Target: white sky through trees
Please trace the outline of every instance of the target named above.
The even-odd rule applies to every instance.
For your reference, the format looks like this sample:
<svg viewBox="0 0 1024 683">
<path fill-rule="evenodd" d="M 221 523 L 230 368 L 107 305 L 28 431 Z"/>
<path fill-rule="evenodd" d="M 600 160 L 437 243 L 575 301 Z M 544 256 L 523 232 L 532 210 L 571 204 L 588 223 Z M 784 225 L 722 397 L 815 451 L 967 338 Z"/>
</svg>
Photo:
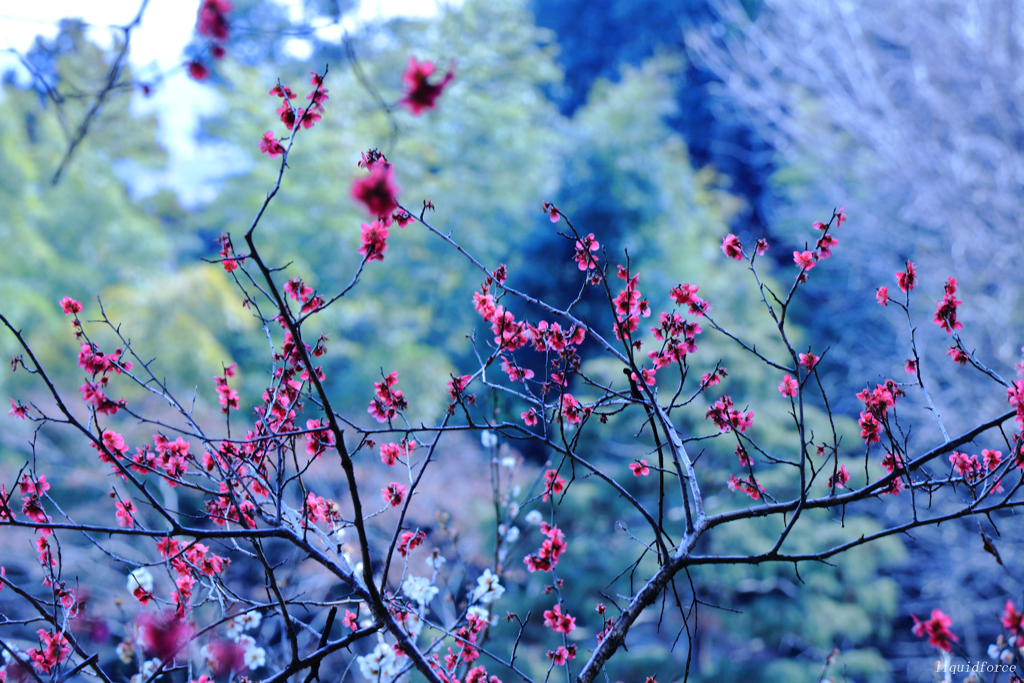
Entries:
<svg viewBox="0 0 1024 683">
<path fill-rule="evenodd" d="M 138 79 L 144 81 L 162 74 L 167 77 L 148 99 L 137 93 L 132 108 L 139 114 L 156 113 L 160 122 L 160 142 L 170 155 L 167 170 L 156 174 L 129 171 L 133 190 L 147 195 L 163 186 L 175 190 L 184 204 L 188 205 L 212 199 L 216 191 L 209 181 L 211 168 L 225 168 L 234 150 L 196 146 L 194 136 L 200 115 L 217 110 L 220 102 L 213 88 L 190 80 L 182 66 L 185 61 L 184 48 L 193 38 L 200 0 L 150 0 L 140 25 L 132 34 L 129 60 Z M 37 3 L 22 3 L 0 7 L 0 73 L 14 72 L 18 84 L 29 85 L 31 76 L 21 65 L 19 56 L 29 51 L 37 36 L 56 37 L 61 19 L 78 18 L 87 23 L 89 40 L 107 48 L 120 33 L 116 28 L 130 23 L 141 7 L 141 0 L 45 0 Z M 363 24 L 399 16 L 432 16 L 443 6 L 458 6 L 459 2 L 440 0 L 360 0 L 358 11 L 342 17 L 340 24 L 331 24 L 326 18 L 317 33 L 322 40 L 339 40 L 345 30 L 352 30 Z M 288 7 L 294 22 L 302 21 L 302 0 L 273 0 Z M 296 38 L 287 46 L 299 59 L 308 54 L 310 47 L 306 41 Z M 208 163 L 211 158 L 218 158 L 219 164 Z"/>
<path fill-rule="evenodd" d="M 111 33 L 105 28 L 125 25 L 136 15 L 142 0 L 47 0 L 39 3 L 22 3 L 0 10 L 0 50 L 14 49 L 23 52 L 29 49 L 36 35 L 55 36 L 62 18 L 80 18 L 88 24 L 97 28 L 93 39 L 101 43 L 109 43 Z M 164 65 L 173 65 L 180 61 L 182 48 L 191 38 L 199 5 L 199 0 L 150 0 L 141 28 L 136 32 L 140 39 L 132 44 L 132 62 L 137 65 L 148 64 L 155 60 Z M 399 16 L 429 16 L 437 12 L 439 2 L 428 0 L 362 0 L 355 16 L 342 18 L 349 28 L 364 22 Z M 302 0 L 273 0 L 290 8 L 293 20 L 300 20 Z M 4 69 L 14 60 L 8 52 L 0 61 Z"/>
</svg>

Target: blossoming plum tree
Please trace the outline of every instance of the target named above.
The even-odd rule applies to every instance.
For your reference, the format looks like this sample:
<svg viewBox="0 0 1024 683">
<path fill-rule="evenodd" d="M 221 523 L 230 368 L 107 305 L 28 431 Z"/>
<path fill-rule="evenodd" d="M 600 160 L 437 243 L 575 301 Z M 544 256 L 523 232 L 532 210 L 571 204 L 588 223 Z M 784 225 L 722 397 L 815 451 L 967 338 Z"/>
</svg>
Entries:
<svg viewBox="0 0 1024 683">
<path fill-rule="evenodd" d="M 313 135 L 327 107 L 326 72 L 312 74 L 305 106 L 285 84 L 272 86 L 285 136 L 270 131 L 253 143 L 278 166 L 277 180 L 239 242 L 223 234 L 217 263 L 237 285 L 244 305 L 259 318 L 267 340 L 266 390 L 238 430 L 243 401 L 231 383 L 237 372 L 259 372 L 230 363 L 205 391 L 218 397 L 224 426 L 215 433 L 100 307 L 90 323 L 83 304 L 67 296 L 59 303 L 80 345 L 81 396 L 73 399 L 59 389 L 17 324 L 0 311 L 0 322 L 23 348 L 10 367 L 35 375 L 49 396 L 47 403 L 11 399 L 10 417 L 65 431 L 109 475 L 110 499 L 98 523 L 77 519 L 44 460 L 33 457 L 0 479 L 0 526 L 32 539 L 38 557 L 34 576 L 14 579 L 0 566 L 0 645 L 6 660 L 0 680 L 66 680 L 82 672 L 110 682 L 127 672 L 135 683 L 171 676 L 203 683 L 237 678 L 317 681 L 327 669 L 386 683 L 414 670 L 433 683 L 547 680 L 554 672 L 588 683 L 628 658 L 629 629 L 660 601 L 673 602 L 692 650 L 702 604 L 697 588 L 679 580 L 703 565 L 818 564 L 853 548 L 929 525 L 1016 508 L 1024 504 L 1024 378 L 1008 382 L 968 351 L 959 337 L 957 282 L 949 276 L 933 320 L 955 340 L 949 355 L 1002 385 L 1010 408 L 960 435 L 948 435 L 920 370 L 930 359 L 914 342 L 911 294 L 919 282 L 911 261 L 895 278 L 904 300 L 890 299 L 886 285 L 864 295 L 906 313 L 910 331 L 909 383 L 889 379 L 861 392 L 860 444 L 844 444 L 829 409 L 829 389 L 817 370 L 827 348 L 797 349 L 786 321 L 802 286 L 839 247 L 844 210 L 813 226 L 821 235 L 793 255 L 792 285 L 779 292 L 760 278 L 758 260 L 770 247 L 760 239 L 749 254 L 735 234 L 723 237 L 724 267 L 747 268 L 786 354 L 770 357 L 718 319 L 696 284 L 682 283 L 663 292 L 641 292 L 641 273 L 548 201 L 540 205 L 576 249 L 567 265 L 607 302 L 603 319 L 581 318 L 573 301 L 560 307 L 522 292 L 505 264 L 483 264 L 426 216 L 433 204 L 403 205 L 396 180 L 402 165 L 371 149 L 358 163 L 366 172 L 349 190 L 368 213 L 351 279 L 320 293 L 261 250 L 261 218 L 272 209 L 294 145 Z M 391 225 L 428 232 L 480 271 L 480 289 L 466 298 L 490 332 L 476 342 L 478 362 L 436 389 L 448 405 L 432 424 L 412 424 L 399 373 L 383 368 L 380 381 L 365 387 L 368 417 L 339 412 L 319 358 L 328 353 L 328 331 L 318 326 L 320 313 L 354 299 L 364 268 L 386 268 Z M 492 458 L 495 544 L 493 564 L 476 573 L 457 553 L 428 548 L 433 531 L 411 523 L 444 444 L 476 431 Z M 586 481 L 598 482 L 605 495 L 624 499 L 644 528 L 629 531 L 638 543 L 628 592 L 615 599 L 597 593 L 578 600 L 567 590 L 578 570 L 566 561 L 573 542 L 560 511 Z M 731 340 L 774 373 L 791 424 L 789 446 L 780 450 L 757 440 L 755 410 L 725 391 L 728 374 L 720 362 L 698 380 L 690 373 L 705 328 Z M 89 576 L 76 576 L 61 548 L 70 537 L 81 537 L 126 571 L 125 632 L 111 660 L 92 637 Z M 901 523 L 809 550 L 797 541 L 821 509 L 840 515 L 885 496 L 894 496 L 905 514 Z M 612 429 L 646 433 L 651 452 L 616 469 L 592 461 L 582 439 Z M 780 531 L 766 547 L 734 554 L 706 553 L 705 538 L 758 517 L 777 520 Z M 897 401 L 918 391 L 931 408 L 944 439 L 926 449 L 911 445 L 908 426 L 897 419 Z M 401 101 L 415 116 L 435 107 L 453 73 L 431 85 L 432 64 L 411 58 Z M 525 494 L 509 485 L 516 458 L 498 459 L 499 443 L 527 440 L 544 447 L 549 459 Z M 515 563 L 543 588 L 543 610 L 535 615 L 514 602 L 506 577 Z M 1021 664 L 1022 618 L 1008 601 L 995 657 Z M 958 641 L 949 618 L 938 608 L 913 631 L 947 654 Z M 283 547 L 308 570 L 330 578 L 315 591 L 296 591 L 282 576 Z M 737 457 L 726 481 L 693 446 L 711 440 L 727 441 Z M 222 40 L 230 3 L 210 0 L 202 6 L 202 34 Z M 346 490 L 333 498 L 313 472 L 320 460 L 340 465 Z M 118 397 L 124 384 L 133 382 L 161 402 L 163 412 Z M 151 429 L 151 443 L 129 443 L 120 426 L 126 416 Z M 596 357 L 621 369 L 625 379 L 601 378 L 586 369 Z M 525 661 L 520 646 L 525 640 L 543 642 L 547 661 Z M 490 396 L 514 404 L 520 420 L 497 418 Z M 122 345 L 101 349 L 96 328 L 114 333 Z M 978 457 L 961 451 L 979 440 L 987 446 Z M 534 539 L 520 537 L 524 524 L 538 528 Z M 810 415 L 812 405 L 828 418 L 820 425 Z M 954 506 L 937 512 L 937 498 Z"/>
</svg>

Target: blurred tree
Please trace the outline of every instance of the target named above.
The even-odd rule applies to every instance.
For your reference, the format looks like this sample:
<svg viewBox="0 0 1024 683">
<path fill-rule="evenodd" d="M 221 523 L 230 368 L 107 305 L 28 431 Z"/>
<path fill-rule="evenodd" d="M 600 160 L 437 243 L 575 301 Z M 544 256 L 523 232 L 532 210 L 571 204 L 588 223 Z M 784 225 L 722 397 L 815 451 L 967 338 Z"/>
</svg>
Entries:
<svg viewBox="0 0 1024 683">
<path fill-rule="evenodd" d="M 636 67 L 659 52 L 681 57 L 671 77 L 677 108 L 666 120 L 685 139 L 692 164 L 697 168 L 709 166 L 730 179 L 729 193 L 746 201 L 732 215 L 730 222 L 735 232 L 761 237 L 769 229 L 765 204 L 769 198 L 768 178 L 773 170 L 772 150 L 756 130 L 743 106 L 732 101 L 719 75 L 686 59 L 684 36 L 689 32 L 719 36 L 725 29 L 706 0 L 687 0 L 680 2 L 659 2 L 655 0 L 614 0 L 603 4 L 602 11 L 595 11 L 591 3 L 578 0 L 533 1 L 531 5 L 539 25 L 554 30 L 559 46 L 558 63 L 565 73 L 564 84 L 549 91 L 565 115 L 572 115 L 585 101 L 596 79 L 617 79 L 623 66 Z M 745 3 L 752 17 L 757 14 L 758 1 Z"/>
<path fill-rule="evenodd" d="M 85 299 L 89 316 L 100 313 L 90 295 L 97 294 L 112 318 L 133 318 L 122 333 L 175 369 L 180 381 L 188 383 L 207 382 L 227 355 L 220 339 L 228 328 L 247 325 L 228 284 L 208 267 L 196 262 L 198 242 L 188 233 L 186 215 L 172 195 L 166 192 L 141 200 L 133 196 L 127 180 L 135 172 L 162 166 L 167 157 L 156 141 L 156 120 L 152 117 L 133 117 L 129 112 L 129 100 L 120 93 L 110 96 L 93 121 L 57 185 L 50 183 L 55 170 L 67 153 L 72 124 L 82 120 L 94 91 L 108 74 L 110 55 L 88 41 L 80 23 L 67 21 L 52 41 L 40 40 L 25 58 L 56 96 L 46 97 L 38 80 L 34 89 L 21 89 L 5 81 L 0 107 L 0 202 L 6 209 L 0 217 L 0 303 L 5 313 L 31 329 L 32 338 L 52 342 L 36 344 L 46 361 L 64 381 L 77 387 L 80 371 L 74 364 L 78 346 L 65 332 L 67 322 L 58 305 L 63 295 Z M 0 388 L 14 390 L 28 379 L 23 373 L 1 373 Z M 123 71 L 116 91 L 131 87 L 131 72 Z M 9 359 L 16 351 L 6 337 L 1 350 Z M 171 330 L 191 329 L 187 340 Z"/>
<path fill-rule="evenodd" d="M 854 383 L 863 381 L 867 360 L 880 352 L 900 363 L 907 322 L 848 294 L 896 284 L 892 273 L 902 268 L 902 261 L 876 258 L 880 249 L 918 263 L 922 288 L 937 301 L 947 276 L 957 277 L 966 303 L 959 318 L 978 333 L 980 353 L 998 358 L 1008 368 L 1020 355 L 1014 339 L 1023 330 L 1017 316 L 1024 290 L 1004 277 L 1022 259 L 1024 218 L 1019 201 L 1024 184 L 1024 128 L 1020 115 L 1024 17 L 1018 3 L 997 1 L 933 3 L 926 12 L 911 2 L 828 5 L 812 2 L 767 2 L 754 21 L 734 2 L 713 2 L 721 24 L 737 27 L 718 41 L 696 31 L 686 37 L 691 58 L 726 81 L 730 97 L 743 104 L 760 123 L 759 129 L 778 152 L 781 170 L 775 179 L 781 196 L 772 228 L 796 248 L 803 227 L 813 219 L 810 198 L 831 197 L 848 204 L 861 225 L 857 239 L 842 243 L 850 255 L 847 288 L 830 287 L 832 305 L 871 314 L 873 330 L 851 328 L 838 319 L 807 319 L 806 323 L 829 333 L 849 355 L 840 359 Z M 961 392 L 945 409 L 951 430 L 964 426 L 985 401 L 979 389 Z M 940 387 L 954 384 L 961 369 L 949 362 L 928 370 Z M 950 339 L 920 318 L 922 341 L 943 349 Z"/>
<path fill-rule="evenodd" d="M 727 83 L 723 98 L 741 104 L 777 153 L 772 231 L 794 249 L 799 248 L 823 196 L 848 206 L 857 226 L 856 237 L 842 239 L 833 279 L 811 284 L 806 293 L 822 308 L 850 311 L 849 316 L 822 316 L 809 307 L 801 318 L 804 327 L 835 341 L 828 381 L 849 388 L 840 394 L 839 409 L 849 413 L 860 410 L 852 392 L 874 381 L 879 358 L 888 359 L 892 377 L 901 377 L 910 330 L 905 316 L 862 295 L 883 284 L 896 293 L 894 273 L 909 259 L 918 265 L 918 296 L 939 300 L 947 276 L 960 282 L 960 319 L 977 344 L 978 355 L 999 359 L 992 369 L 1011 381 L 1024 329 L 1020 316 L 1024 289 L 1012 275 L 1024 254 L 1024 217 L 1020 200 L 1024 186 L 1024 127 L 1021 117 L 1024 20 L 1020 3 L 997 0 L 928 3 L 898 2 L 833 3 L 768 1 L 754 19 L 733 1 L 712 2 L 720 25 L 735 27 L 717 38 L 695 30 L 686 37 L 689 57 Z M 924 612 L 924 602 L 946 596 L 961 623 L 982 623 L 996 608 L 990 597 L 1000 590 L 1020 591 L 989 555 L 959 564 L 944 556 L 919 560 L 897 571 L 910 608 Z M 926 383 L 943 394 L 936 407 L 950 433 L 955 433 L 984 411 L 998 408 L 1002 392 L 962 381 L 966 370 L 940 355 L 954 340 L 932 324 L 930 310 L 919 304 L 913 320 L 918 344 L 930 353 L 922 367 Z M 975 524 L 947 528 L 940 539 L 950 547 L 981 543 Z M 909 647 L 905 622 L 886 651 L 895 668 L 905 667 Z M 943 439 L 934 422 L 909 436 L 914 443 L 938 443 Z M 1002 537 L 999 552 L 1021 554 L 1019 534 Z M 919 550 L 940 536 L 927 533 L 911 543 Z M 977 631 L 970 636 L 980 651 L 988 645 Z M 1001 443 L 978 443 L 975 448 L 1004 448 Z"/>
</svg>

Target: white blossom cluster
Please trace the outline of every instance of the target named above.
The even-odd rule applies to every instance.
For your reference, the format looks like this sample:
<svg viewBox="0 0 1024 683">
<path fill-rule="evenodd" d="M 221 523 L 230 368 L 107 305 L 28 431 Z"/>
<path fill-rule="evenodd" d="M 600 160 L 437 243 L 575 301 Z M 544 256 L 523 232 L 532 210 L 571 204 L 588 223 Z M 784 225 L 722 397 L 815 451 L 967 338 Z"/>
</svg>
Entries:
<svg viewBox="0 0 1024 683">
<path fill-rule="evenodd" d="M 491 573 L 489 567 L 477 580 L 477 585 L 473 592 L 473 602 L 477 602 L 489 604 L 501 597 L 505 591 L 504 587 L 499 584 L 499 577 Z"/>
<path fill-rule="evenodd" d="M 260 625 L 262 620 L 261 612 L 256 611 L 241 614 L 233 618 L 226 623 L 227 629 L 227 635 L 237 642 L 244 631 L 257 629 Z"/>
<path fill-rule="evenodd" d="M 362 674 L 365 678 L 376 683 L 389 683 L 396 677 L 401 666 L 391 646 L 387 644 L 382 640 L 370 655 L 357 657 L 357 663 Z"/>
<path fill-rule="evenodd" d="M 427 605 L 440 591 L 437 587 L 432 585 L 431 579 L 425 577 L 413 576 L 409 576 L 405 581 L 403 585 L 403 591 L 407 597 L 416 602 L 422 607 Z"/>
<path fill-rule="evenodd" d="M 154 658 L 144 662 L 141 671 L 130 678 L 130 683 L 141 683 L 142 681 L 146 681 L 152 678 L 153 674 L 159 670 L 161 665 L 161 660 L 158 658 Z"/>
</svg>

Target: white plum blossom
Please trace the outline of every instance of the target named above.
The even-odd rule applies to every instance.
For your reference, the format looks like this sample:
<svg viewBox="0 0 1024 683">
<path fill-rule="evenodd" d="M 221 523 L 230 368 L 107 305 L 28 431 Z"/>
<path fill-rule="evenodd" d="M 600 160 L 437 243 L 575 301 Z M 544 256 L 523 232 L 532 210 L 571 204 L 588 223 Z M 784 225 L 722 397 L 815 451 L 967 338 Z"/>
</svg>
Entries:
<svg viewBox="0 0 1024 683">
<path fill-rule="evenodd" d="M 134 657 L 135 648 L 133 644 L 127 641 L 123 641 L 118 644 L 116 651 L 120 661 L 125 664 L 130 664 Z M 6 650 L 3 654 L 7 655 Z"/>
<path fill-rule="evenodd" d="M 432 554 L 425 559 L 426 564 L 431 567 L 435 569 L 439 569 L 441 565 L 445 563 L 446 559 L 442 556 L 438 554 L 436 556 Z"/>
<path fill-rule="evenodd" d="M 244 630 L 252 630 L 256 629 L 260 626 L 262 619 L 262 614 L 257 611 L 251 611 L 237 616 L 236 619 L 242 626 Z"/>
<path fill-rule="evenodd" d="M 484 448 L 488 448 L 489 449 L 497 445 L 498 440 L 497 435 L 489 430 L 484 430 L 481 434 L 481 442 Z"/>
<path fill-rule="evenodd" d="M 226 622 L 226 635 L 236 641 L 241 637 L 244 626 L 236 617 Z"/>
<path fill-rule="evenodd" d="M 133 593 L 136 589 L 140 587 L 147 592 L 152 592 L 153 588 L 153 577 L 146 567 L 139 567 L 131 572 L 128 576 L 127 585 L 128 590 Z"/>
<path fill-rule="evenodd" d="M 478 584 L 473 593 L 473 601 L 487 604 L 491 603 L 501 597 L 505 591 L 504 587 L 499 584 L 499 577 L 491 573 L 490 569 L 485 569 L 484 573 L 478 578 L 477 583 Z"/>
<path fill-rule="evenodd" d="M 390 683 L 400 669 L 400 665 L 394 652 L 390 645 L 381 641 L 370 655 L 357 657 L 357 663 L 363 676 L 374 683 Z"/>
<path fill-rule="evenodd" d="M 135 674 L 130 678 L 131 683 L 139 683 L 151 679 L 154 673 L 160 669 L 161 665 L 161 660 L 157 658 L 148 660 L 144 663 L 139 674 Z"/>
<path fill-rule="evenodd" d="M 436 586 L 431 585 L 431 580 L 425 577 L 413 576 L 409 576 L 403 584 L 403 592 L 412 600 L 423 606 L 427 605 L 434 596 L 440 591 Z"/>
<path fill-rule="evenodd" d="M 254 646 L 247 649 L 244 654 L 244 661 L 249 670 L 253 670 L 264 666 L 266 661 L 265 652 L 264 648 L 255 646 Z"/>
<path fill-rule="evenodd" d="M 507 531 L 505 535 L 506 541 L 512 543 L 516 541 L 520 536 L 520 529 L 515 526 L 511 526 Z"/>
<path fill-rule="evenodd" d="M 538 525 L 543 520 L 543 516 L 541 512 L 537 510 L 531 510 L 525 517 L 526 522 L 532 525 Z"/>
<path fill-rule="evenodd" d="M 510 469 L 514 469 L 516 466 L 516 460 L 514 456 L 506 456 L 502 458 L 502 459 L 500 464 L 504 467 Z"/>
<path fill-rule="evenodd" d="M 142 673 L 144 678 L 150 678 L 157 671 L 161 668 L 162 663 L 159 658 L 154 658 L 147 661 L 143 664 Z"/>
</svg>

